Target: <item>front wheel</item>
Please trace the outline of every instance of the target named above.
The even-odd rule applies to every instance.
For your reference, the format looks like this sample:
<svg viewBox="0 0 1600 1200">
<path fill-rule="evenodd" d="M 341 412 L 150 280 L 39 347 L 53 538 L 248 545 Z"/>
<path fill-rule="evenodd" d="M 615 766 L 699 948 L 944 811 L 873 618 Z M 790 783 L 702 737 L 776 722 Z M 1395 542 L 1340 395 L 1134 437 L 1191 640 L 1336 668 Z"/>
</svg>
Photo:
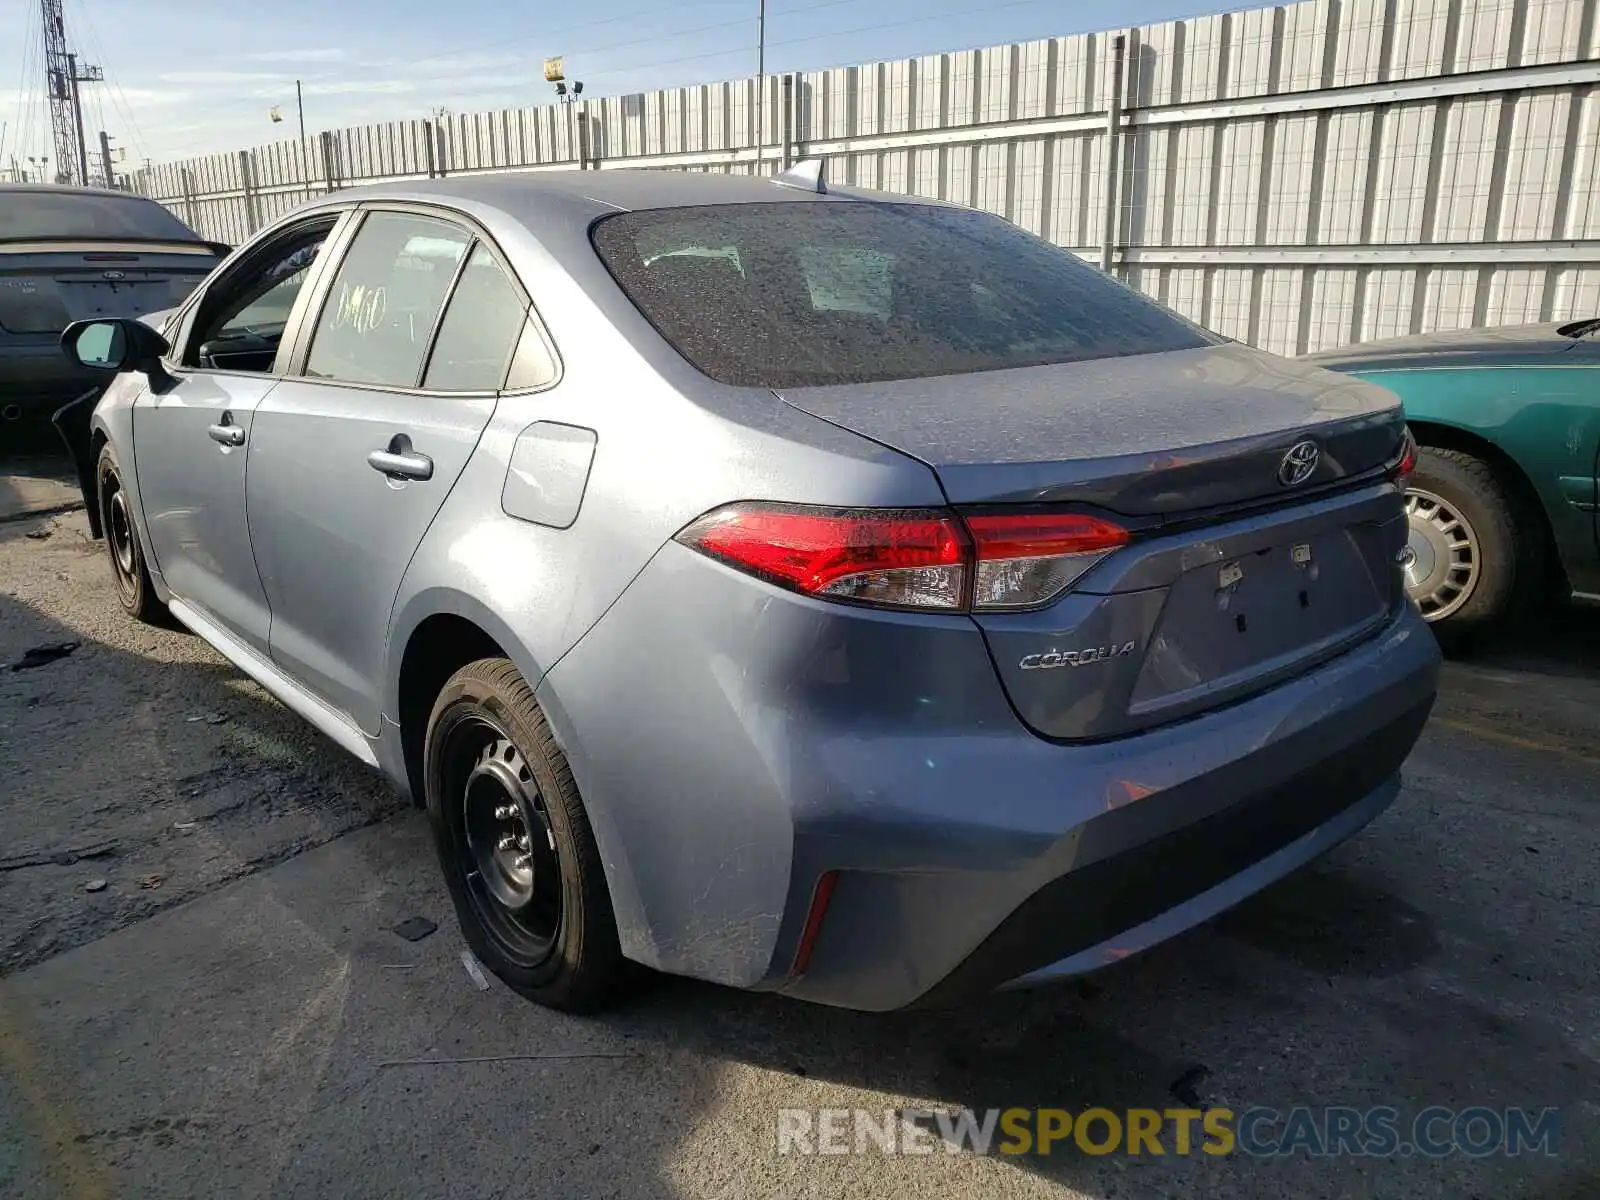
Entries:
<svg viewBox="0 0 1600 1200">
<path fill-rule="evenodd" d="M 116 454 L 108 442 L 101 450 L 96 467 L 96 500 L 119 601 L 125 612 L 136 619 L 147 623 L 162 624 L 170 621 L 168 610 L 156 594 L 145 563 L 131 504 L 124 487 Z"/>
<path fill-rule="evenodd" d="M 546 1006 L 573 1011 L 593 1010 L 617 997 L 628 975 L 597 847 L 573 776 L 530 689 L 511 661 L 495 658 L 475 661 L 457 671 L 440 691 L 427 726 L 424 767 L 427 806 L 444 875 L 464 936 L 481 961 L 511 988 Z"/>
<path fill-rule="evenodd" d="M 1489 462 L 1464 452 L 1427 447 L 1420 449 L 1417 468 L 1408 482 L 1405 501 L 1408 520 L 1407 591 L 1441 638 L 1459 640 L 1477 634 L 1503 621 L 1536 587 L 1542 564 L 1542 542 L 1538 530 Z"/>
</svg>

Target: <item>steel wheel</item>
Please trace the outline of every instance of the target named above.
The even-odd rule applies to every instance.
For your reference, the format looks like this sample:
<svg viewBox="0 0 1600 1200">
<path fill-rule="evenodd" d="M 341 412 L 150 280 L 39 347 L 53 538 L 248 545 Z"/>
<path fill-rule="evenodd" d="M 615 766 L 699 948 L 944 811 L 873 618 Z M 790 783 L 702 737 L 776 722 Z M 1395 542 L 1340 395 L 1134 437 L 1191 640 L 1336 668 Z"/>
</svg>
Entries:
<svg viewBox="0 0 1600 1200">
<path fill-rule="evenodd" d="M 124 492 L 119 487 L 112 493 L 109 503 L 109 521 L 107 535 L 110 539 L 114 562 L 120 574 L 132 578 L 135 566 L 133 543 L 134 535 Z"/>
<path fill-rule="evenodd" d="M 593 1010 L 621 994 L 632 974 L 622 953 L 601 857 L 571 770 L 530 688 L 513 661 L 490 656 L 464 664 L 445 681 L 433 701 L 424 736 L 421 786 L 446 884 L 465 940 L 484 965 L 510 987 L 537 1002 L 568 1011 Z"/>
<path fill-rule="evenodd" d="M 447 819 L 455 826 L 453 839 L 473 910 L 504 956 L 521 967 L 531 968 L 548 959 L 558 941 L 563 919 L 561 873 L 556 841 L 544 799 L 527 763 L 503 729 L 480 715 L 461 721 L 450 733 L 443 759 Z"/>
<path fill-rule="evenodd" d="M 1406 492 L 1405 503 L 1409 526 L 1405 573 L 1407 590 L 1427 621 L 1440 621 L 1455 613 L 1471 597 L 1482 568 L 1482 556 L 1478 534 L 1458 508 L 1433 492 L 1412 488 Z"/>
<path fill-rule="evenodd" d="M 138 607 L 141 597 L 141 576 L 136 534 L 127 498 L 116 469 L 108 463 L 102 463 L 99 484 L 102 524 L 105 534 L 115 584 L 125 608 Z"/>
</svg>

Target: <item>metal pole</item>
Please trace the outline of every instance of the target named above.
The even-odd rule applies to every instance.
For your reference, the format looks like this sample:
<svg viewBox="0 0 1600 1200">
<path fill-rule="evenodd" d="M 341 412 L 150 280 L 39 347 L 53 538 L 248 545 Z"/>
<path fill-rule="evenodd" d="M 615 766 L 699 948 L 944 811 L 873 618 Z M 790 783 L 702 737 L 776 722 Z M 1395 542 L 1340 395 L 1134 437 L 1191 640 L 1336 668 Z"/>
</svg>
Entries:
<svg viewBox="0 0 1600 1200">
<path fill-rule="evenodd" d="M 106 187 L 110 188 L 115 187 L 110 144 L 110 140 L 107 133 L 102 130 L 99 135 Z"/>
<path fill-rule="evenodd" d="M 250 151 L 240 150 L 238 156 L 241 184 L 244 195 L 248 232 L 253 235 L 259 227 L 259 219 Z"/>
<path fill-rule="evenodd" d="M 78 180 L 85 187 L 88 183 L 87 160 L 79 86 L 79 77 L 76 54 L 68 54 L 70 85 L 70 95 L 76 131 L 76 142 L 78 165 Z"/>
<path fill-rule="evenodd" d="M 339 189 L 335 176 L 335 157 L 331 131 L 323 130 L 320 135 L 321 143 L 321 154 L 327 194 Z M 441 168 L 440 175 L 444 173 Z"/>
<path fill-rule="evenodd" d="M 793 73 L 786 73 L 781 78 L 782 137 L 779 162 L 782 169 L 787 170 L 792 164 L 792 153 L 795 118 L 795 100 L 794 91 L 795 77 Z"/>
<path fill-rule="evenodd" d="M 1118 34 L 1113 41 L 1113 61 L 1110 96 L 1108 106 L 1105 206 L 1101 264 L 1102 270 L 1108 273 L 1112 271 L 1117 232 L 1117 216 L 1122 85 L 1126 42 L 1125 35 Z"/>
<path fill-rule="evenodd" d="M 296 95 L 299 136 L 299 144 L 302 172 L 306 186 L 307 197 L 311 195 L 310 185 L 311 173 L 309 158 L 309 150 L 306 138 L 304 118 L 302 88 L 301 81 L 296 79 Z"/>
<path fill-rule="evenodd" d="M 756 170 L 760 171 L 764 154 L 765 142 L 765 118 L 766 112 L 764 55 L 765 45 L 765 24 L 766 0 L 758 0 L 758 60 L 757 91 L 758 117 Z"/>
</svg>

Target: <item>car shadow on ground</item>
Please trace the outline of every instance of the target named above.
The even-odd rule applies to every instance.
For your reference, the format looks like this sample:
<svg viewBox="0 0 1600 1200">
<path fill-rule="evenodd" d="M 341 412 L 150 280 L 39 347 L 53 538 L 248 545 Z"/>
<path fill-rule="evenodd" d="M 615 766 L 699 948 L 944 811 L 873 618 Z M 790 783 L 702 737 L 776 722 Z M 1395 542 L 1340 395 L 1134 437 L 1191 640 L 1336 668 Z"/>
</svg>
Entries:
<svg viewBox="0 0 1600 1200">
<path fill-rule="evenodd" d="M 743 1066 L 832 1089 L 795 1091 L 795 1102 L 884 1108 L 884 1097 L 909 1097 L 930 1108 L 1172 1108 L 1382 1104 L 1413 1112 L 1430 1104 L 1558 1106 L 1572 1116 L 1559 1159 L 1389 1160 L 1180 1156 L 1094 1156 L 1069 1143 L 1012 1161 L 1017 1168 L 1093 1196 L 1426 1194 L 1573 1200 L 1600 1194 L 1596 1135 L 1577 1120 L 1600 1086 L 1600 1067 L 1558 1017 L 1519 997 L 1501 1004 L 1500 981 L 1515 974 L 1536 994 L 1593 987 L 1558 976 L 1484 910 L 1436 908 L 1425 884 L 1446 857 L 1429 822 L 1407 800 L 1344 848 L 1212 924 L 1089 980 L 928 1013 L 857 1014 L 673 979 L 654 979 L 636 1001 L 609 1015 L 573 1021 L 504 997 L 509 1038 L 529 1044 L 582 1031 L 669 1066 L 618 1088 L 649 1133 L 618 1131 L 660 1161 L 654 1179 L 634 1179 L 624 1194 L 673 1196 L 675 1149 L 719 1120 L 725 1068 Z M 0 675 L 9 746 L 0 757 L 13 844 L 46 847 L 107 835 L 119 846 L 100 872 L 125 880 L 169 866 L 185 844 L 177 823 L 198 820 L 210 850 L 154 892 L 116 887 L 105 907 L 43 904 L 27 870 L 0 878 L 0 910 L 24 920 L 15 968 L 85 943 L 376 822 L 409 820 L 400 797 L 221 662 L 178 661 L 173 634 L 152 631 L 146 652 L 117 649 L 0 594 L 0 663 L 28 645 L 81 639 L 82 650 L 38 670 Z M 278 1116 L 262 1178 L 289 1182 L 296 1149 L 318 1140 L 376 1077 L 367 1061 L 380 1015 L 394 1012 L 393 982 L 369 948 L 383 929 L 358 927 L 303 880 L 299 891 L 279 884 L 273 898 L 309 935 L 354 962 L 326 1033 L 327 1053 L 303 1066 L 304 1105 Z M 229 1042 L 201 1037 L 193 1008 L 176 1007 L 186 1025 L 153 1029 L 213 1055 L 276 1054 L 273 1024 L 301 1028 L 323 1010 L 289 978 L 261 989 L 258 963 L 247 977 L 216 983 L 225 992 L 249 987 L 272 1018 L 263 1030 L 231 1029 Z M 344 886 L 393 914 L 398 875 L 394 861 L 359 858 Z M 479 1123 L 477 1134 L 512 1164 L 537 1153 L 522 1126 Z M 459 1104 L 504 1105 L 502 1080 L 433 1112 L 427 1093 L 410 1098 L 419 1119 L 460 1120 Z M 518 1076 L 511 1098 L 534 1112 L 547 1103 L 538 1076 Z M 412 1011 L 399 1025 L 438 1026 L 468 1011 Z M 777 1113 L 756 1109 L 736 1118 L 764 1124 L 756 1137 L 775 1143 Z M 430 861 L 420 863 L 440 921 L 450 918 Z M 191 1170 L 220 1146 L 200 1140 L 184 1148 Z M 580 1127 L 592 1114 L 570 1110 L 556 1116 Z M 0 529 L 0 541 L 23 535 L 22 525 Z M 620 1101 L 595 1091 L 596 1106 Z"/>
<path fill-rule="evenodd" d="M 1448 652 L 1448 661 L 1469 667 L 1496 668 L 1540 674 L 1565 674 L 1600 681 L 1600 607 L 1549 600 L 1518 621 L 1474 643 Z"/>
<path fill-rule="evenodd" d="M 1559 1107 L 1574 1121 L 1600 1081 L 1600 1070 L 1553 1021 L 1509 1021 L 1471 998 L 1428 987 L 1425 978 L 1441 970 L 1438 934 L 1426 917 L 1335 859 L 1262 894 L 1219 923 L 1078 985 L 996 997 L 945 1013 L 866 1015 L 818 1010 L 776 998 L 756 998 L 669 980 L 633 1010 L 609 1021 L 639 1039 L 690 1048 L 700 1054 L 859 1089 L 863 1098 L 826 1101 L 882 1108 L 870 1093 L 912 1096 L 933 1109 L 1062 1108 L 1079 1114 L 1087 1109 L 1272 1108 L 1284 1114 L 1297 1105 L 1389 1105 L 1411 1115 L 1432 1104 L 1516 1103 Z M 1361 1159 L 1216 1160 L 1178 1157 L 1167 1127 L 1164 1158 L 1097 1157 L 1071 1142 L 1011 1160 L 1017 1166 L 1091 1195 L 1344 1195 L 1367 1191 L 1373 1165 Z M 1444 1195 L 1572 1197 L 1600 1195 L 1592 1138 L 1565 1165 L 1505 1159 L 1404 1164 L 1406 1171 L 1372 1194 L 1402 1194 L 1416 1184 Z"/>
<path fill-rule="evenodd" d="M 82 628 L 69 628 L 0 592 L 0 778 L 4 778 L 7 856 L 66 851 L 78 846 L 112 844 L 103 864 L 127 874 L 160 874 L 182 839 L 178 821 L 200 822 L 217 843 L 202 861 L 163 883 L 54 920 L 24 868 L 0 873 L 0 908 L 8 915 L 0 941 L 0 971 L 14 970 L 153 913 L 404 808 L 404 801 L 373 773 L 329 748 L 299 720 L 174 622 L 136 627 L 116 609 L 105 567 L 106 618 L 129 625 L 155 652 L 149 657 L 114 648 Z M 104 567 L 102 543 L 73 541 L 73 530 L 57 527 L 44 545 L 90 559 L 97 574 Z M 0 523 L 0 546 L 50 525 L 49 521 Z"/>
</svg>

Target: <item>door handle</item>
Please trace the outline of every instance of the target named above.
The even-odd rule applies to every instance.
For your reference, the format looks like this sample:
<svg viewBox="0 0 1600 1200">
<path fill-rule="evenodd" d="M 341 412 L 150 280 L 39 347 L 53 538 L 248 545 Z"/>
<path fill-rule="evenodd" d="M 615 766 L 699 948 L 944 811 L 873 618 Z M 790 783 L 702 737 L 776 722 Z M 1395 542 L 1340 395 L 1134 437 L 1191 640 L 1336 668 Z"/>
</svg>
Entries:
<svg viewBox="0 0 1600 1200">
<path fill-rule="evenodd" d="M 366 456 L 369 466 L 390 478 L 423 481 L 430 480 L 433 472 L 433 462 L 428 456 L 413 451 L 408 435 L 400 434 L 394 437 L 385 449 L 372 451 Z"/>
<path fill-rule="evenodd" d="M 212 440 L 224 446 L 233 447 L 242 446 L 246 439 L 246 432 L 242 427 L 232 424 L 229 415 L 225 414 L 222 422 L 210 425 L 207 432 Z"/>
</svg>

